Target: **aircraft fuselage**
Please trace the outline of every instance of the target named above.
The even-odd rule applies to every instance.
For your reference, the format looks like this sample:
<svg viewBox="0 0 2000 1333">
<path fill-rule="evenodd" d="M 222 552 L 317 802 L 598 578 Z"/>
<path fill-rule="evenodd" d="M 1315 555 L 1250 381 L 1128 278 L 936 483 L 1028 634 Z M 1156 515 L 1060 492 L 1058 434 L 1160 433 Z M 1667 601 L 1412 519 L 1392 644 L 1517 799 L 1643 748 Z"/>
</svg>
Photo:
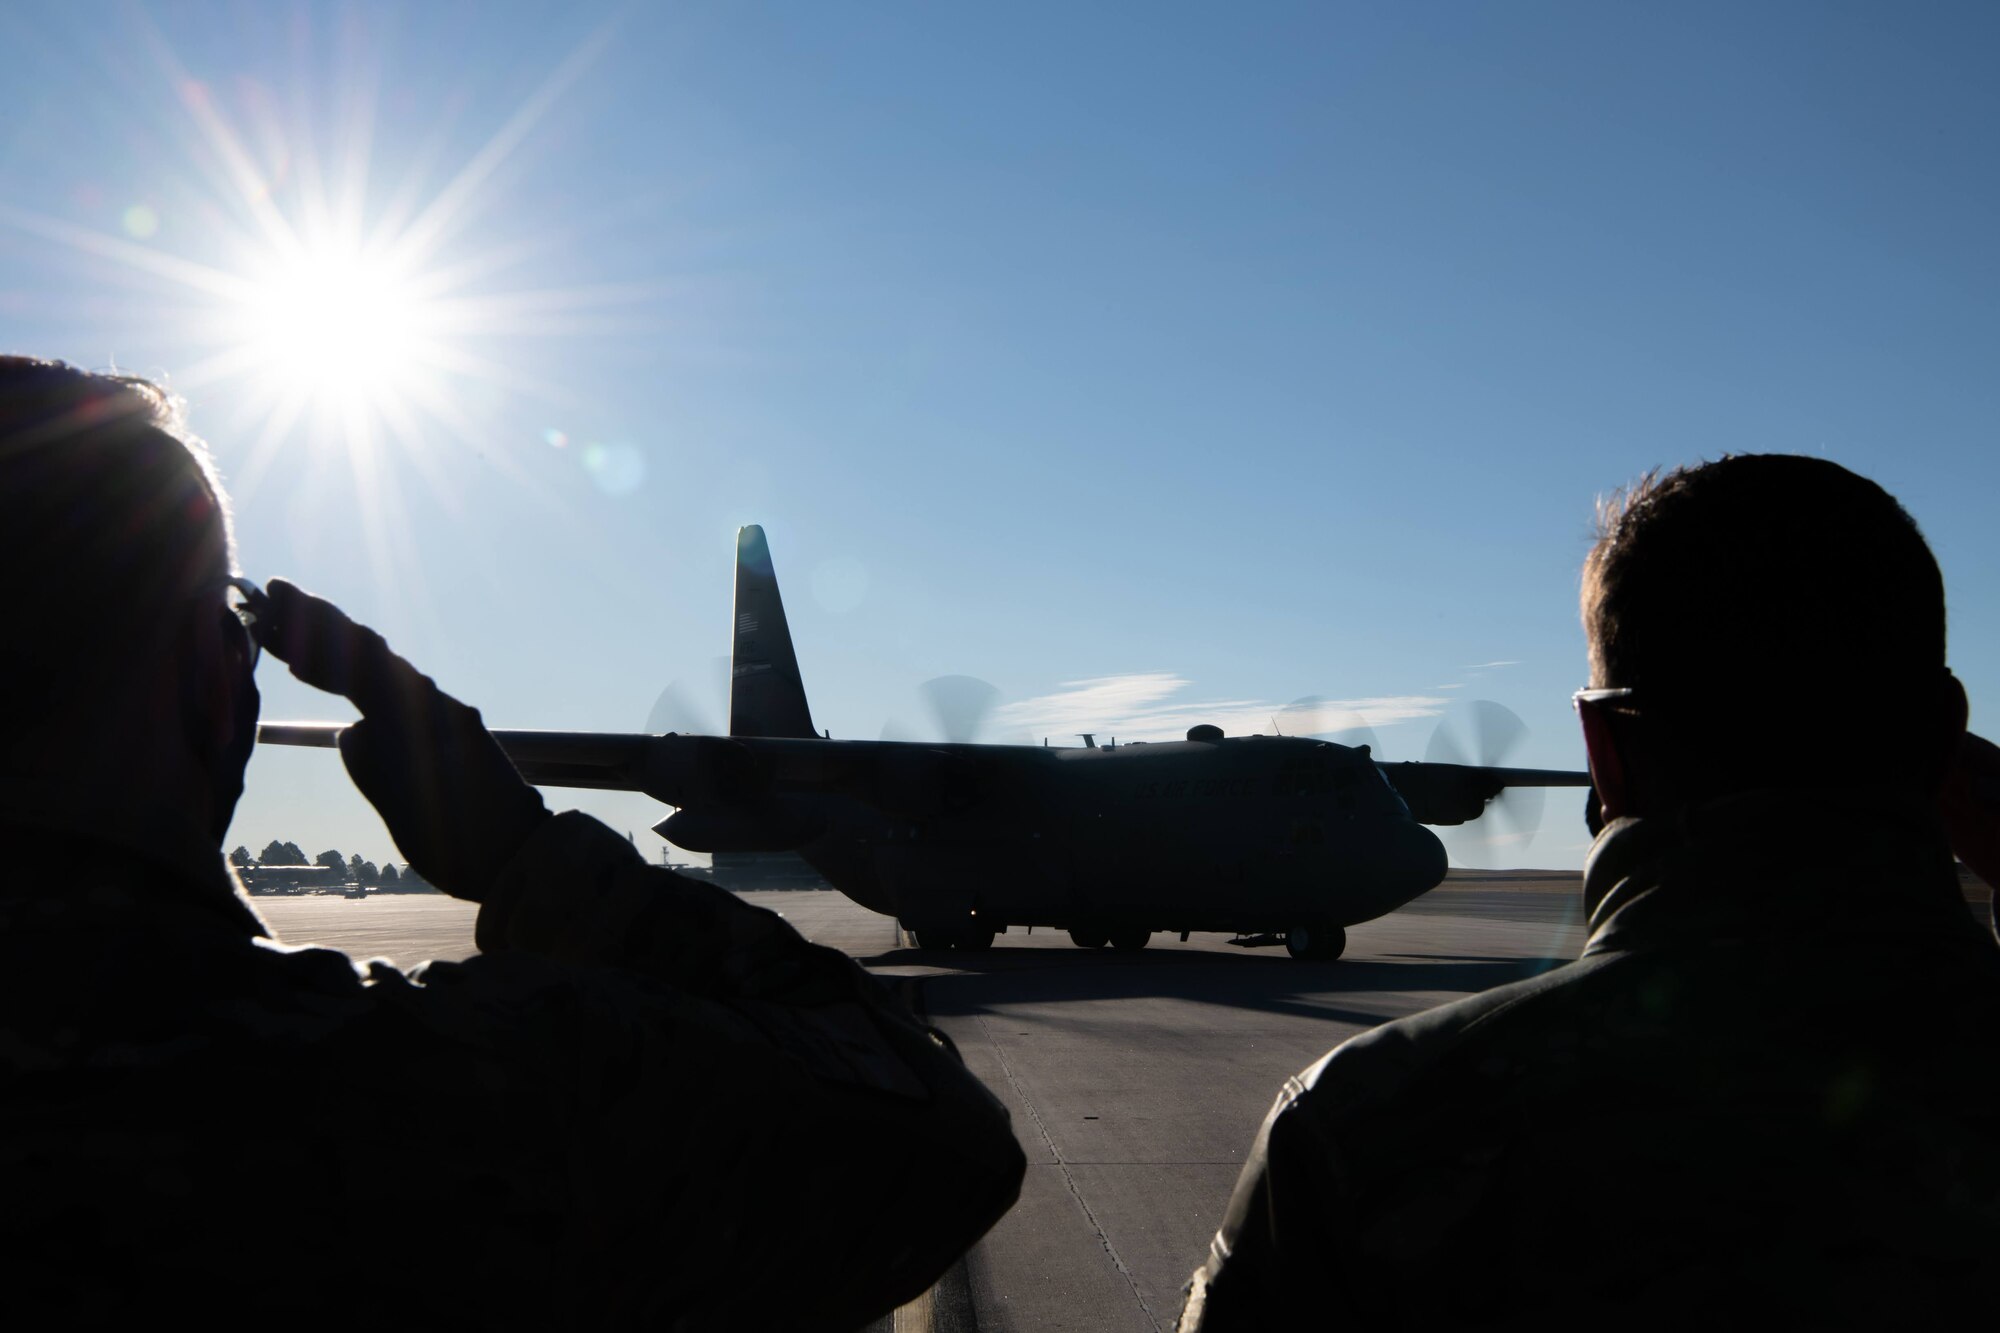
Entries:
<svg viewBox="0 0 2000 1333">
<path fill-rule="evenodd" d="M 1243 737 L 1219 741 L 1134 744 L 1105 749 L 821 742 L 877 751 L 865 794 L 802 796 L 799 813 L 825 828 L 798 850 L 835 887 L 869 908 L 896 916 L 912 929 L 1026 926 L 1157 931 L 1285 932 L 1303 923 L 1343 927 L 1385 914 L 1436 885 L 1445 875 L 1446 853 L 1435 835 L 1415 820 L 1365 751 L 1307 739 Z M 897 767 L 909 768 L 909 789 L 899 787 Z"/>
</svg>

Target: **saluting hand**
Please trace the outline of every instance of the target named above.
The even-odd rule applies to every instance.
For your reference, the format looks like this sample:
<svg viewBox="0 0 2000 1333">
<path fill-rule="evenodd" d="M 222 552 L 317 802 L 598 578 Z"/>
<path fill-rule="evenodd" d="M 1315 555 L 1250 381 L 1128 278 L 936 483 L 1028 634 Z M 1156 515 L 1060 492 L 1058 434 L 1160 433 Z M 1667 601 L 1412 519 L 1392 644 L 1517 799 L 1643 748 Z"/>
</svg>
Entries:
<svg viewBox="0 0 2000 1333">
<path fill-rule="evenodd" d="M 482 902 L 498 876 L 532 831 L 551 815 L 538 792 L 523 781 L 473 708 L 453 698 L 391 649 L 377 632 L 352 620 L 337 607 L 280 578 L 270 581 L 271 624 L 264 645 L 303 682 L 350 699 L 363 716 L 341 733 L 337 746 L 356 786 L 382 816 L 399 849 L 426 879 L 452 896 Z"/>
</svg>

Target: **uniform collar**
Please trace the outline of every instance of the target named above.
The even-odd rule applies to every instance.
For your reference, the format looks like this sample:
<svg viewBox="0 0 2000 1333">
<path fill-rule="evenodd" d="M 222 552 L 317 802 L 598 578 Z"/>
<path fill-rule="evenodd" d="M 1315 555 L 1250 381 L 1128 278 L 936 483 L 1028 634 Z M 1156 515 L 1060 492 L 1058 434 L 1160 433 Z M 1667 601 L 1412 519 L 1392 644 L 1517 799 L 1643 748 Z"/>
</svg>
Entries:
<svg viewBox="0 0 2000 1333">
<path fill-rule="evenodd" d="M 130 799 L 105 800 L 100 793 L 70 797 L 9 783 L 0 789 L 0 841 L 15 861 L 10 887 L 26 893 L 61 892 L 67 882 L 94 875 L 94 888 L 126 888 L 145 905 L 179 904 L 201 908 L 249 935 L 267 936 L 269 932 L 250 904 L 218 847 L 177 821 Z"/>
<path fill-rule="evenodd" d="M 1795 936 L 1816 931 L 1883 933 L 1933 929 L 1955 915 L 1971 928 L 1941 820 L 1929 802 L 1894 789 L 1859 789 L 1841 793 L 1773 789 L 1734 795 L 1655 818 L 1614 820 L 1599 836 L 1585 865 L 1584 898 L 1591 933 L 1585 954 L 1660 946 L 1690 939 Z"/>
</svg>

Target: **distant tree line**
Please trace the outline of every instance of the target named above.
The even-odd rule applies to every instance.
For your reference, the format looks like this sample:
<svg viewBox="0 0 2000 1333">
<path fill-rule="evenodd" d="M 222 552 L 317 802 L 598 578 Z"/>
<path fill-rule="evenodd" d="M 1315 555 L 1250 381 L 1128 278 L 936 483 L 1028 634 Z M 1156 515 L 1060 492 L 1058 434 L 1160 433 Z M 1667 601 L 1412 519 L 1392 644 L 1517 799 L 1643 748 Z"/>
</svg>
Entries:
<svg viewBox="0 0 2000 1333">
<path fill-rule="evenodd" d="M 384 892 L 432 892 L 436 891 L 415 869 L 366 860 L 358 853 L 345 857 L 337 849 L 329 849 L 309 859 L 297 843 L 273 840 L 255 857 L 244 844 L 231 851 L 228 858 L 247 887 L 255 891 L 301 891 L 308 888 L 354 886 Z"/>
</svg>

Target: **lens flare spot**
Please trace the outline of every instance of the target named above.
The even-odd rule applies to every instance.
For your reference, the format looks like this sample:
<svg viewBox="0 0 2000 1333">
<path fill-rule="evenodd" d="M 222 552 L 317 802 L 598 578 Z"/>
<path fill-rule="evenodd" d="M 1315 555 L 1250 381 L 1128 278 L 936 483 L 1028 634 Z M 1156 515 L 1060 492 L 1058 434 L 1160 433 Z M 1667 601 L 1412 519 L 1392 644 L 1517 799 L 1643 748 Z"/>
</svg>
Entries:
<svg viewBox="0 0 2000 1333">
<path fill-rule="evenodd" d="M 134 204 L 126 209 L 122 216 L 122 225 L 127 234 L 138 240 L 147 240 L 155 235 L 159 228 L 159 219 L 157 213 L 151 208 L 143 204 Z"/>
<path fill-rule="evenodd" d="M 543 430 L 543 439 L 551 447 L 557 449 L 565 449 L 569 443 L 568 436 L 561 430 L 551 427 Z"/>
<path fill-rule="evenodd" d="M 624 443 L 593 443 L 585 446 L 581 455 L 584 468 L 601 491 L 610 496 L 619 497 L 635 492 L 644 481 L 646 469 L 644 455 L 634 446 Z"/>
</svg>

